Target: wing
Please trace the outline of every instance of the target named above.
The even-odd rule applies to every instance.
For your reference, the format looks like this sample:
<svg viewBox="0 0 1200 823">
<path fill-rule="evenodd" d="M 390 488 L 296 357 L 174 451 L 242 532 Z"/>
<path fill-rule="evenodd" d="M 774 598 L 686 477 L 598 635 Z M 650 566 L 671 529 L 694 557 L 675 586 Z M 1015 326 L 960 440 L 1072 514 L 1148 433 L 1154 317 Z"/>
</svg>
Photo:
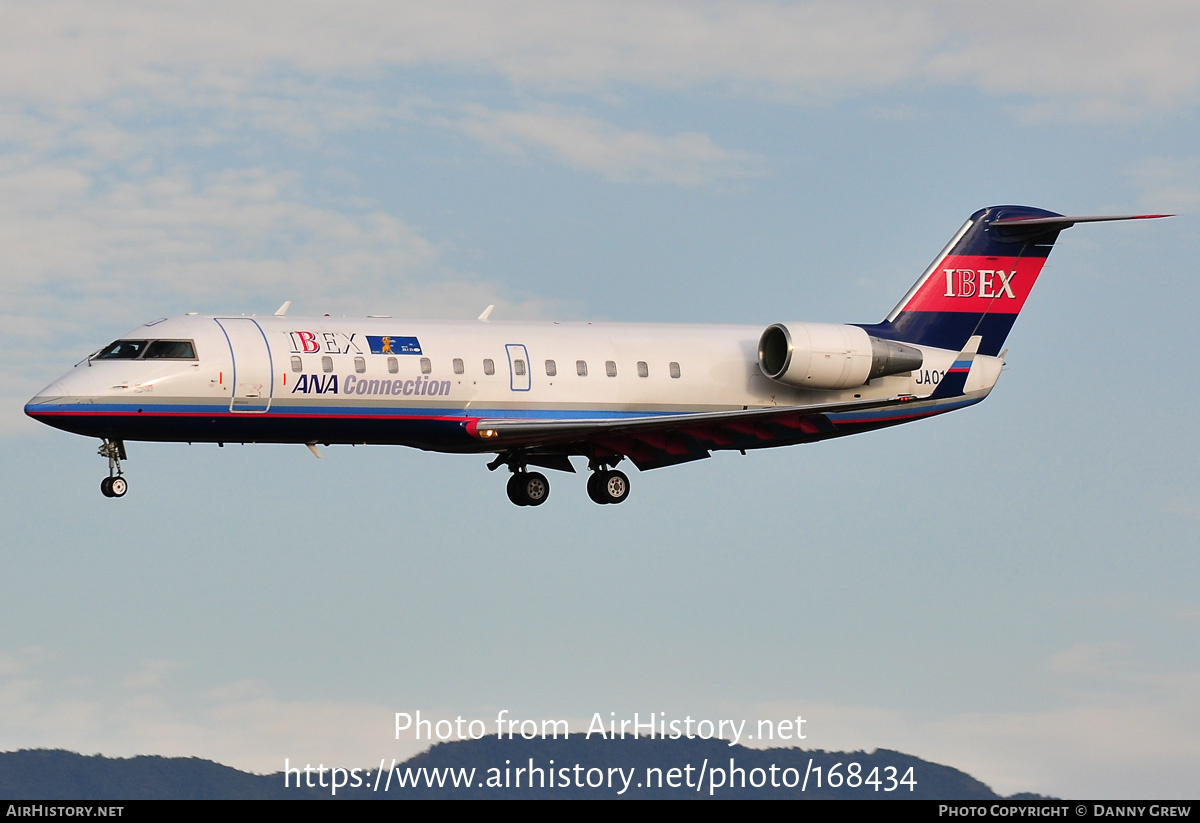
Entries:
<svg viewBox="0 0 1200 823">
<path fill-rule="evenodd" d="M 673 413 L 634 417 L 548 420 L 511 418 L 483 419 L 468 424 L 467 431 L 498 452 L 525 451 L 531 462 L 552 468 L 569 468 L 565 455 L 584 454 L 602 459 L 627 456 L 641 471 L 706 458 L 713 450 L 758 448 L 814 441 L 851 432 L 839 430 L 838 417 L 850 422 L 857 417 L 884 422 L 940 413 L 961 406 L 942 401 L 924 401 L 908 394 L 889 399 L 695 413 Z"/>
</svg>

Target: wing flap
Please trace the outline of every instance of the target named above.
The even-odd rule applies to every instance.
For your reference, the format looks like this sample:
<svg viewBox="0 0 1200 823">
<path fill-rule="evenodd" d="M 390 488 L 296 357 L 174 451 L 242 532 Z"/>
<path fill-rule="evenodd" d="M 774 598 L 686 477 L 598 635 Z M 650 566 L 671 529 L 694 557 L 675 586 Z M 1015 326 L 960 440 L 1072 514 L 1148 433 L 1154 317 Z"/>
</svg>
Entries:
<svg viewBox="0 0 1200 823">
<path fill-rule="evenodd" d="M 883 408 L 916 399 L 909 396 L 881 400 L 872 400 L 798 406 L 731 410 L 725 411 L 651 415 L 638 417 L 579 419 L 552 419 L 504 418 L 473 420 L 468 426 L 468 432 L 483 440 L 501 447 L 510 443 L 514 445 L 528 445 L 588 439 L 601 435 L 649 433 L 656 431 L 689 431 L 715 427 L 730 431 L 760 436 L 763 430 L 755 427 L 761 423 L 775 423 L 804 431 L 805 426 L 819 425 L 807 419 L 827 414 Z"/>
<path fill-rule="evenodd" d="M 715 449 L 749 449 L 819 439 L 837 431 L 827 414 L 883 409 L 919 399 L 908 395 L 881 401 L 877 400 L 678 414 L 666 414 L 626 418 L 568 419 L 549 420 L 512 418 L 482 419 L 468 424 L 468 431 L 498 451 L 525 450 L 531 453 L 569 452 L 590 454 L 599 458 L 626 457 L 642 470 L 706 458 Z"/>
</svg>

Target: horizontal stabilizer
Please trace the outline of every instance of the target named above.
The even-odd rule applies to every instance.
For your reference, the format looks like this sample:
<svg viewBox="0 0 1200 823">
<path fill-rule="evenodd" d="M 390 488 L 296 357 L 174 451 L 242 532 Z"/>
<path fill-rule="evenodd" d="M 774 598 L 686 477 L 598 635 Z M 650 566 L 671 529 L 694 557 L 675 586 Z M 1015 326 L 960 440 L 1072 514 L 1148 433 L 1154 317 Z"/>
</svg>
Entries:
<svg viewBox="0 0 1200 823">
<path fill-rule="evenodd" d="M 1164 218 L 1175 216 L 1171 214 L 1142 214 L 1140 215 L 1082 215 L 1072 216 L 1058 215 L 1046 217 L 1010 217 L 1000 218 L 992 222 L 992 226 L 1002 229 L 1011 228 L 1019 228 L 1029 226 L 1051 226 L 1060 229 L 1064 229 L 1079 223 L 1102 222 Z"/>
</svg>

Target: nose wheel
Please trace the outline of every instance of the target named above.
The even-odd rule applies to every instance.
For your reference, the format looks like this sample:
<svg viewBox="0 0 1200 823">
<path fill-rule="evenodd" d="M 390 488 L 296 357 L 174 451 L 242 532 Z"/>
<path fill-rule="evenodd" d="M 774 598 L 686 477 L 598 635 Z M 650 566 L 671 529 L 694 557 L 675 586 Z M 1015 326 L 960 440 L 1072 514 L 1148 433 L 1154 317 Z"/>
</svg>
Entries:
<svg viewBox="0 0 1200 823">
<path fill-rule="evenodd" d="M 127 491 L 128 485 L 126 480 L 120 476 L 104 478 L 101 482 L 101 491 L 104 496 L 112 498 L 124 496 Z"/>
<path fill-rule="evenodd" d="M 105 440 L 99 450 L 99 455 L 108 459 L 109 463 L 109 476 L 101 481 L 100 488 L 103 495 L 110 498 L 124 497 L 128 489 L 128 484 L 123 475 L 121 464 L 121 459 L 127 459 L 123 441 L 118 440 L 114 441 Z"/>
</svg>

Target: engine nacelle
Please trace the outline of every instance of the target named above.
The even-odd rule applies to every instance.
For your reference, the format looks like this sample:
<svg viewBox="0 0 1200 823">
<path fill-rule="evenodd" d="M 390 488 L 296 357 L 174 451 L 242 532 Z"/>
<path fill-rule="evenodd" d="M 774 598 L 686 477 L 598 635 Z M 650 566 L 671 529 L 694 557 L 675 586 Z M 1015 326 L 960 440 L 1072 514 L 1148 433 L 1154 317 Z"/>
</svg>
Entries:
<svg viewBox="0 0 1200 823">
<path fill-rule="evenodd" d="M 858 326 L 812 323 L 773 324 L 765 330 L 760 338 L 758 352 L 759 366 L 764 375 L 773 380 L 796 387 L 834 390 L 858 387 L 875 378 L 907 372 L 920 368 L 924 359 L 921 351 L 911 346 L 871 336 Z"/>
</svg>

